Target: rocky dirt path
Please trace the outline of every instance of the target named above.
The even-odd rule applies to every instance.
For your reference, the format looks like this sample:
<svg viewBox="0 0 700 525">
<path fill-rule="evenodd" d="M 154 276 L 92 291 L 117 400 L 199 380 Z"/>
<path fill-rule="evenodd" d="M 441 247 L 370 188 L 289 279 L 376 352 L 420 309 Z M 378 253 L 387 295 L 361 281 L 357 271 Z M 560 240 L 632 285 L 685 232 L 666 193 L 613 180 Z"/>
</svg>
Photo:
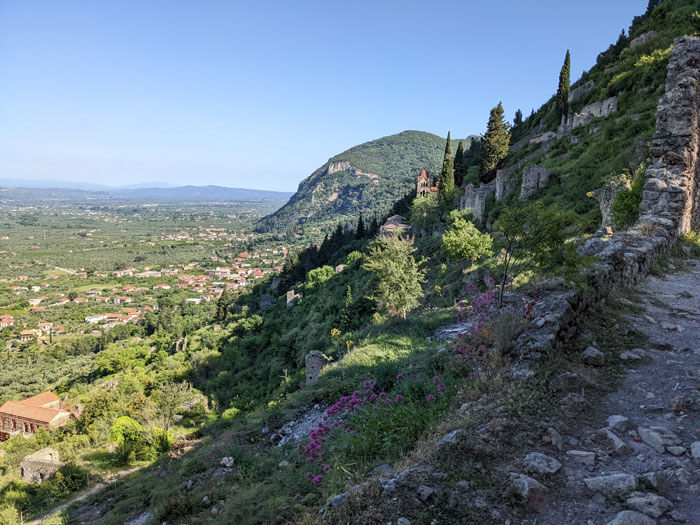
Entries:
<svg viewBox="0 0 700 525">
<path fill-rule="evenodd" d="M 524 459 L 524 467 L 532 476 L 524 476 L 520 484 L 536 499 L 541 494 L 539 515 L 522 522 L 531 525 L 644 525 L 681 523 L 700 524 L 700 261 L 690 261 L 685 269 L 660 278 L 649 276 L 635 291 L 634 300 L 644 311 L 629 317 L 633 327 L 647 335 L 650 340 L 645 348 L 624 353 L 620 357 L 627 363 L 626 376 L 619 389 L 605 397 L 589 416 L 583 428 L 553 428 L 548 431 L 551 443 L 535 450 Z M 590 352 L 589 363 L 605 357 Z"/>
</svg>

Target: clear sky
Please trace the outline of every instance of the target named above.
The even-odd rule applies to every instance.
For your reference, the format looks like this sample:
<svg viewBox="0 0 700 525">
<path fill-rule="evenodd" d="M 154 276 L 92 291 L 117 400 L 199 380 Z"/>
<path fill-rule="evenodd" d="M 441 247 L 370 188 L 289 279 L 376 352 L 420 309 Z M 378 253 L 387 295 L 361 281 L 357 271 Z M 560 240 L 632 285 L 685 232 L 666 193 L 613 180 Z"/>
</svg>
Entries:
<svg viewBox="0 0 700 525">
<path fill-rule="evenodd" d="M 331 157 L 354 145 L 410 128 L 459 137 L 484 132 L 489 109 L 502 99 L 509 120 L 519 107 L 526 115 L 554 93 L 566 48 L 572 51 L 572 81 L 595 63 L 595 58 L 646 8 L 647 0 L 533 1 L 498 1 L 358 0 L 350 1 L 124 0 L 102 1 L 0 0 L 0 177 L 80 180 L 113 185 L 160 181 L 181 184 L 209 184 L 294 191 L 298 182 Z"/>
</svg>

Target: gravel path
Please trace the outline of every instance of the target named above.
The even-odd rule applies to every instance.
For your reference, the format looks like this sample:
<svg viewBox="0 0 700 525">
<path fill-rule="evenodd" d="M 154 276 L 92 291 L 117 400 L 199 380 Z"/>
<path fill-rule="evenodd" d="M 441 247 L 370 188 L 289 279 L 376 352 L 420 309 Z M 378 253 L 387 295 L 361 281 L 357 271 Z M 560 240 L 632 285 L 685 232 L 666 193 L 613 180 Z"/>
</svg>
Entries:
<svg viewBox="0 0 700 525">
<path fill-rule="evenodd" d="M 523 522 L 540 525 L 578 524 L 583 525 L 643 525 L 685 523 L 700 525 L 700 261 L 691 261 L 685 269 L 660 278 L 649 276 L 635 291 L 645 312 L 630 316 L 631 325 L 648 336 L 649 342 L 646 348 L 622 354 L 621 358 L 630 364 L 623 382 L 618 390 L 606 396 L 590 416 L 590 429 L 558 428 L 551 445 L 543 452 L 562 465 L 555 477 L 546 477 L 546 469 L 552 469 L 552 463 L 536 455 L 530 458 L 532 476 L 545 482 L 547 495 L 537 517 Z M 556 495 L 550 494 L 553 488 L 559 489 Z"/>
</svg>

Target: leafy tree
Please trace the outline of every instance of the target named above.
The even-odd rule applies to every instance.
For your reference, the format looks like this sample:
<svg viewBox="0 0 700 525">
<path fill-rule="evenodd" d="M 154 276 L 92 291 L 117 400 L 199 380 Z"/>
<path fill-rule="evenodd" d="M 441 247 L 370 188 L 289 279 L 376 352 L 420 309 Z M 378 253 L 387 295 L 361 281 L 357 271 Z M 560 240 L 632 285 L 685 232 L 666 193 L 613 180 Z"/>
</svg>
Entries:
<svg viewBox="0 0 700 525">
<path fill-rule="evenodd" d="M 375 281 L 375 290 L 372 298 L 390 312 L 398 312 L 405 320 L 407 311 L 419 306 L 419 301 L 424 295 L 421 285 L 425 280 L 426 269 L 421 268 L 423 260 L 416 261 L 413 255 L 416 251 L 411 242 L 397 237 L 376 239 L 372 244 L 363 267 L 374 275 Z"/>
<path fill-rule="evenodd" d="M 529 269 L 545 275 L 558 275 L 582 285 L 584 284 L 580 271 L 586 260 L 577 253 L 577 244 L 568 240 L 577 233 L 576 224 L 576 214 L 572 211 L 564 211 L 556 207 L 545 208 L 541 202 L 535 202 L 523 207 L 516 205 L 508 206 L 494 223 L 494 231 L 499 235 L 503 252 L 503 266 L 498 305 L 502 304 L 504 290 L 512 275 Z"/>
<path fill-rule="evenodd" d="M 326 265 L 309 271 L 307 275 L 307 283 L 309 287 L 313 287 L 314 285 L 322 283 L 328 280 L 335 275 L 335 270 L 333 267 Z"/>
<path fill-rule="evenodd" d="M 442 239 L 443 244 L 443 248 L 449 256 L 457 260 L 466 260 L 473 262 L 484 256 L 488 256 L 492 255 L 492 246 L 493 240 L 489 234 L 480 232 L 473 224 L 465 219 L 462 213 L 455 210 L 448 217 L 448 221 L 451 223 L 445 232 Z"/>
<path fill-rule="evenodd" d="M 649 0 L 645 15 L 649 15 L 662 1 L 663 0 Z"/>
<path fill-rule="evenodd" d="M 438 199 L 442 207 L 447 207 L 451 205 L 453 200 L 455 184 L 454 161 L 451 150 L 451 146 L 450 131 L 448 133 L 439 184 L 438 193 Z"/>
<path fill-rule="evenodd" d="M 560 71 L 558 88 L 556 96 L 556 107 L 558 119 L 564 116 L 568 115 L 569 108 L 570 80 L 570 53 L 568 49 L 566 52 L 564 63 Z"/>
<path fill-rule="evenodd" d="M 429 193 L 427 195 L 415 198 L 411 207 L 409 215 L 410 222 L 415 232 L 426 232 L 430 233 L 440 222 L 441 213 L 437 197 L 435 193 Z"/>
<path fill-rule="evenodd" d="M 483 138 L 483 158 L 481 164 L 480 175 L 482 182 L 488 182 L 494 178 L 495 172 L 507 155 L 510 144 L 510 129 L 508 124 L 504 119 L 504 112 L 501 101 L 498 105 L 491 110 L 487 130 Z"/>
<path fill-rule="evenodd" d="M 696 11 L 691 14 L 691 22 L 693 26 L 694 30 L 694 35 L 698 36 L 699 34 L 700 36 L 700 11 Z"/>
<path fill-rule="evenodd" d="M 146 444 L 143 426 L 138 422 L 128 416 L 121 416 L 115 420 L 110 430 L 110 440 L 118 445 L 117 453 L 123 464 L 128 463 L 132 455 L 139 456 L 143 451 Z"/>
<path fill-rule="evenodd" d="M 158 409 L 155 418 L 166 433 L 169 430 L 174 420 L 176 415 L 182 408 L 184 402 L 190 394 L 190 386 L 185 382 L 180 382 L 168 381 L 160 386 L 154 394 L 154 396 Z"/>
<path fill-rule="evenodd" d="M 463 185 L 467 172 L 468 167 L 465 161 L 464 143 L 460 141 L 455 155 L 454 162 L 454 182 L 455 188 L 459 188 Z"/>
</svg>

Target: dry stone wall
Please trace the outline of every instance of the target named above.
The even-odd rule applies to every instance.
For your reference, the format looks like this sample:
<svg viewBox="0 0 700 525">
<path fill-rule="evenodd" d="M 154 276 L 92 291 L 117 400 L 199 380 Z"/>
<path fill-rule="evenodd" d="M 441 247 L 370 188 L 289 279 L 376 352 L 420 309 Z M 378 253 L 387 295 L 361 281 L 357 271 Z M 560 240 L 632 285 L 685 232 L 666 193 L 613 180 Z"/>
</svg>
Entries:
<svg viewBox="0 0 700 525">
<path fill-rule="evenodd" d="M 700 178 L 698 158 L 700 143 L 699 115 L 700 99 L 700 39 L 685 37 L 676 40 L 669 61 L 665 95 L 661 98 L 657 111 L 656 131 L 650 149 L 652 161 L 647 171 L 640 213 L 643 221 L 671 223 L 677 233 L 687 233 L 690 229 L 700 227 Z"/>
</svg>

